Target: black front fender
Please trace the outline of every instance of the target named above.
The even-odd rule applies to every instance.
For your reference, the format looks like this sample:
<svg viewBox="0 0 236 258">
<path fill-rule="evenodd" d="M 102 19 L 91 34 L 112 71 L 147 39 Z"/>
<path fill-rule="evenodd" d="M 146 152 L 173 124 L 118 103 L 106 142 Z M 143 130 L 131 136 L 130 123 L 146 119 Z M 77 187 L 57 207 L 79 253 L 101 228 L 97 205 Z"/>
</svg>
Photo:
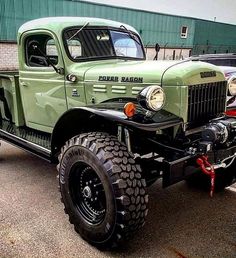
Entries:
<svg viewBox="0 0 236 258">
<path fill-rule="evenodd" d="M 161 110 L 147 117 L 145 113 L 139 112 L 131 119 L 127 118 L 123 111 L 123 104 L 118 104 L 120 105 L 114 104 L 113 106 L 109 105 L 109 109 L 104 103 L 100 105 L 95 105 L 91 107 L 84 107 L 74 108 L 67 111 L 60 117 L 55 126 L 52 135 L 51 143 L 52 151 L 53 156 L 57 154 L 60 149 L 64 144 L 67 140 L 74 136 L 84 132 L 95 131 L 105 131 L 111 133 L 117 133 L 117 126 L 122 125 L 128 128 L 133 129 L 150 132 L 154 132 L 159 129 L 163 129 L 171 127 L 182 124 L 182 119 L 166 111 Z"/>
<path fill-rule="evenodd" d="M 155 131 L 159 129 L 162 129 L 170 127 L 181 124 L 183 122 L 182 119 L 166 111 L 162 110 L 156 113 L 149 117 L 148 117 L 144 114 L 139 113 L 132 118 L 130 119 L 123 113 L 123 109 L 122 111 L 107 109 L 98 109 L 94 108 L 84 107 L 82 109 L 97 115 L 111 121 L 131 127 L 145 131 Z"/>
</svg>

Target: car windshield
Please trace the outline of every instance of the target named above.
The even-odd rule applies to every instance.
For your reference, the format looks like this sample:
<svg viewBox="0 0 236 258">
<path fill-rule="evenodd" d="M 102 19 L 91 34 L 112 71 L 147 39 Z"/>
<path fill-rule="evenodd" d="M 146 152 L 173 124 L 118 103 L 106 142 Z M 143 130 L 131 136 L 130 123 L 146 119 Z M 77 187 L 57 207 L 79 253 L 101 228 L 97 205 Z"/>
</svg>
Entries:
<svg viewBox="0 0 236 258">
<path fill-rule="evenodd" d="M 145 57 L 144 51 L 139 36 L 132 32 L 123 30 L 94 29 L 88 28 L 84 28 L 82 31 L 78 28 L 72 28 L 74 29 L 69 29 L 64 32 L 64 37 L 65 47 L 70 58 L 74 61 L 78 61 L 90 59 L 109 58 L 139 59 L 144 59 Z"/>
</svg>

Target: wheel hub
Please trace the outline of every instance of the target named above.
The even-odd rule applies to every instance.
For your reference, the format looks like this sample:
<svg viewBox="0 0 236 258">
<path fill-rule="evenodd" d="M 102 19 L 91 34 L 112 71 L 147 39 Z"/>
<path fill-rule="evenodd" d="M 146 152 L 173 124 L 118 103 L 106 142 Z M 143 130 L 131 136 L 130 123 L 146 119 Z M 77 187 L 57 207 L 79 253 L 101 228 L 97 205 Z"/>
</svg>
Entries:
<svg viewBox="0 0 236 258">
<path fill-rule="evenodd" d="M 84 218 L 90 223 L 95 224 L 101 223 L 105 217 L 106 209 L 106 198 L 104 189 L 101 181 L 95 170 L 93 170 L 88 164 L 81 162 L 77 162 L 73 168 L 71 174 L 71 192 L 73 196 L 74 201 L 77 206 L 79 211 Z"/>
<path fill-rule="evenodd" d="M 92 192 L 89 186 L 85 186 L 87 187 L 84 187 L 83 192 L 83 194 L 85 198 L 89 198 L 89 200 L 92 196 Z"/>
</svg>

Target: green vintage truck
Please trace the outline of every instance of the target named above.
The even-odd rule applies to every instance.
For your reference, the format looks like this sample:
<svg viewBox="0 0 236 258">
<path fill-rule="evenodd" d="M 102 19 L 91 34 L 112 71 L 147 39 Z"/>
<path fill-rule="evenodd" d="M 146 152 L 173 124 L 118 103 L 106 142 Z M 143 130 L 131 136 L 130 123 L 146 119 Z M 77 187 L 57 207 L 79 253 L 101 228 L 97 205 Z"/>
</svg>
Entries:
<svg viewBox="0 0 236 258">
<path fill-rule="evenodd" d="M 100 248 L 114 247 L 132 234 L 144 224 L 148 211 L 148 197 L 146 188 L 161 178 L 164 188 L 183 180 L 207 185 L 212 195 L 214 190 L 223 189 L 234 182 L 236 174 L 235 169 L 236 147 L 236 118 L 225 115 L 226 101 L 228 87 L 222 72 L 215 66 L 197 61 L 147 61 L 143 45 L 138 32 L 127 24 L 101 19 L 80 17 L 53 17 L 30 21 L 20 27 L 18 35 L 19 72 L 1 72 L 0 77 L 1 122 L 0 133 L 1 139 L 57 164 L 60 191 L 65 210 L 76 231 L 90 243 Z"/>
</svg>

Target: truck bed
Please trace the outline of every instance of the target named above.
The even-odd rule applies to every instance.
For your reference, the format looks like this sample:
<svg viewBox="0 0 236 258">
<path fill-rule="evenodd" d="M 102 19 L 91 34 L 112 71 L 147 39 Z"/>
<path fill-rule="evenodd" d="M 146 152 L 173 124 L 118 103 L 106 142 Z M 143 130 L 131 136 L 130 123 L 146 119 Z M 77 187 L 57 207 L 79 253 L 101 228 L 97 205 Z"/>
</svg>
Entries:
<svg viewBox="0 0 236 258">
<path fill-rule="evenodd" d="M 51 161 L 51 135 L 48 133 L 42 132 L 29 128 L 25 126 L 25 121 L 24 114 L 22 106 L 20 90 L 19 85 L 19 78 L 18 71 L 0 71 L 0 138 L 14 145 L 32 153 L 45 159 Z"/>
<path fill-rule="evenodd" d="M 0 71 L 0 106 L 1 114 L 2 118 L 8 119 L 12 122 L 17 126 L 23 126 L 25 123 L 23 110 L 22 106 L 20 90 L 19 83 L 19 75 L 18 71 Z"/>
</svg>

